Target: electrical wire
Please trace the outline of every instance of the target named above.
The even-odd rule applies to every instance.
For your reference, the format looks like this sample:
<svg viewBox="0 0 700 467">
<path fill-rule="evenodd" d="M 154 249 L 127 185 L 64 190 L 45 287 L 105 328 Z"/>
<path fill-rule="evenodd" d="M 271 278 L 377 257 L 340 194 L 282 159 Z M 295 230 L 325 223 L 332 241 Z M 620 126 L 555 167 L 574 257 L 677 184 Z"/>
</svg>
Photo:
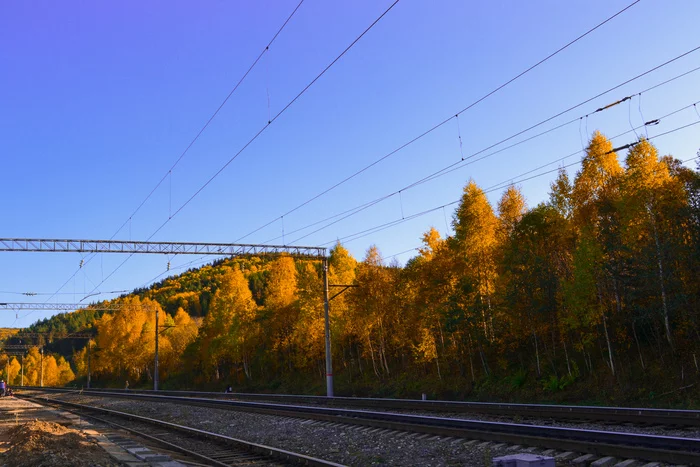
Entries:
<svg viewBox="0 0 700 467">
<path fill-rule="evenodd" d="M 408 221 L 451 206 L 458 203 L 462 200 L 460 199 L 432 208 L 413 214 L 402 219 L 398 219 L 385 223 L 327 242 L 319 244 L 323 246 L 331 245 L 337 242 L 341 242 L 345 244 L 374 233 L 381 231 Z M 579 164 L 580 160 L 575 162 L 550 170 L 524 178 L 518 178 L 515 182 L 513 176 L 504 181 L 483 190 L 486 193 L 500 190 L 514 183 L 519 183 L 530 180 Z M 648 140 L 652 140 L 700 124 L 700 120 L 692 123 L 670 130 L 648 138 Z M 544 167 L 581 153 L 582 151 L 579 150 L 569 155 L 546 164 L 540 168 Z M 633 130 L 629 130 L 610 139 L 614 139 L 629 133 L 633 133 Z M 515 177 L 522 177 L 539 169 L 533 169 Z M 684 163 L 699 158 L 700 156 L 681 161 Z M 693 106 L 692 104 L 686 107 L 686 109 Z M 643 126 L 637 127 L 640 130 Z"/>
<path fill-rule="evenodd" d="M 281 33 L 302 5 L 305 0 L 300 0 L 297 5 L 271 39 L 231 90 L 184 150 L 169 169 L 128 218 L 115 232 L 110 238 L 111 241 L 126 225 L 131 223 L 133 216 L 137 214 L 140 210 L 167 178 L 172 171 L 181 161 L 225 105 L 265 54 L 269 51 L 270 47 Z M 57 290 L 56 294 L 51 295 L 44 303 L 48 302 L 64 288 L 79 272 L 79 267 Z M 94 254 L 86 261 L 85 266 L 93 259 L 95 255 Z M 24 318 L 33 312 L 32 310 L 21 318 Z"/>
<path fill-rule="evenodd" d="M 460 110 L 402 145 L 326 189 L 284 213 L 282 216 L 286 216 L 305 206 L 351 180 L 390 157 L 423 138 L 449 122 L 463 113 L 477 105 L 502 89 L 539 66 L 607 23 L 629 9 L 641 0 L 636 0 L 621 10 L 585 32 L 528 68 Z M 279 216 L 234 241 L 238 242 L 263 229 L 278 220 Z"/>
<path fill-rule="evenodd" d="M 17 295 L 32 296 L 55 295 L 75 295 L 75 292 L 61 292 L 57 293 L 45 292 L 28 292 L 6 291 L 0 291 L 0 294 L 8 294 Z M 109 291 L 101 292 L 101 294 L 112 294 L 128 292 L 128 290 L 118 290 L 116 291 Z"/>
<path fill-rule="evenodd" d="M 700 50 L 700 45 L 690 50 L 664 62 L 596 95 L 526 128 L 517 132 L 454 163 L 442 170 L 451 168 L 471 159 L 551 121 L 628 84 Z M 430 132 L 426 132 L 417 137 L 386 155 L 330 188 L 311 198 L 284 214 L 287 215 L 324 195 L 369 168 L 413 143 Z M 488 155 L 476 160 L 481 160 L 485 158 L 511 148 L 535 138 L 568 125 L 576 121 L 574 119 L 539 134 L 493 152 Z M 638 93 L 639 95 L 667 84 L 699 70 L 699 66 L 681 74 L 650 87 Z M 237 239 L 236 243 L 240 241 L 270 225 L 280 218 L 278 217 Z M 585 117 L 587 133 L 587 122 L 589 114 L 580 117 L 580 123 Z"/>
<path fill-rule="evenodd" d="M 644 72 L 565 110 L 545 119 L 466 157 L 462 160 L 451 164 L 401 189 L 406 190 L 441 176 L 452 172 L 464 166 L 477 162 L 564 127 L 577 121 L 581 122 L 585 118 L 587 128 L 589 114 L 568 121 L 542 132 L 507 146 L 501 148 L 477 159 L 475 157 L 508 141 L 588 103 L 596 99 L 678 60 L 694 52 L 700 50 L 700 46 L 664 62 Z M 699 66 L 638 92 L 638 96 L 700 70 Z M 395 192 L 391 194 L 366 203 L 366 207 L 362 209 L 358 207 L 332 217 L 326 220 L 334 218 L 346 213 L 356 214 L 355 209 L 364 210 L 396 194 Z M 320 221 L 296 230 L 293 232 L 299 232 L 324 221 Z M 267 243 L 279 239 L 276 237 L 263 243 Z M 238 241 L 255 232 L 242 236 Z M 269 223 L 255 230 L 257 231 L 271 223 Z M 592 113 L 604 110 L 601 108 Z M 612 108 L 612 104 L 605 107 Z"/>
<path fill-rule="evenodd" d="M 383 18 L 397 5 L 400 0 L 396 0 L 387 8 L 335 58 L 319 73 L 266 124 L 199 188 L 167 219 L 146 239 L 150 240 L 174 218 L 215 179 L 242 153 L 279 118 L 302 96 L 334 65 Z M 98 286 L 107 280 L 123 266 L 135 253 L 131 253 L 127 258 L 114 269 Z"/>
<path fill-rule="evenodd" d="M 348 218 L 353 216 L 373 206 L 402 192 L 436 179 L 514 147 L 554 131 L 578 121 L 584 117 L 577 117 L 554 127 L 487 154 L 477 159 L 473 159 L 474 154 L 466 158 L 467 160 L 461 160 L 450 164 L 429 175 L 407 185 L 393 192 L 320 221 L 306 225 L 291 232 L 287 232 L 287 235 L 300 232 L 322 223 L 332 220 L 334 221 L 290 242 L 292 244 Z M 657 89 L 662 85 L 670 83 L 695 71 L 700 70 L 700 66 L 696 68 L 660 83 L 638 92 L 636 95 L 641 95 L 651 90 Z M 659 118 L 660 120 L 689 108 L 683 107 Z M 276 237 L 264 242 L 268 243 L 276 240 L 280 237 Z M 646 125 L 642 125 L 641 128 L 646 128 Z M 484 152 L 479 151 L 476 155 Z M 606 106 L 607 109 L 612 106 Z"/>
</svg>

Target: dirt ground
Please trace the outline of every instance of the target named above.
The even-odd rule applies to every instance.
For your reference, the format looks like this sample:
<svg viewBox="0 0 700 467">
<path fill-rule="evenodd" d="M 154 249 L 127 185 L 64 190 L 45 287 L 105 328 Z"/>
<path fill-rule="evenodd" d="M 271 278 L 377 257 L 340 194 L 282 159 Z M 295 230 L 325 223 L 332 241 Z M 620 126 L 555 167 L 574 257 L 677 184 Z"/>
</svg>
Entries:
<svg viewBox="0 0 700 467">
<path fill-rule="evenodd" d="M 3 427 L 0 436 L 0 442 L 6 450 L 0 454 L 0 465 L 16 467 L 62 467 L 66 466 L 87 467 L 116 467 L 120 465 L 91 439 L 82 433 L 55 423 L 34 420 L 30 422 L 7 428 Z"/>
</svg>

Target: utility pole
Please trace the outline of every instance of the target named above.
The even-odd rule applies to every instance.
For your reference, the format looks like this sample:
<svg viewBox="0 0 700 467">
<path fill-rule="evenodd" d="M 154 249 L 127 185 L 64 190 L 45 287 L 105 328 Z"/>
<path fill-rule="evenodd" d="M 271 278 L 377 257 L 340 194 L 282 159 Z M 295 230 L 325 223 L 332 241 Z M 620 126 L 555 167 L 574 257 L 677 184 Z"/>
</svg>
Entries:
<svg viewBox="0 0 700 467">
<path fill-rule="evenodd" d="M 326 378 L 327 388 L 327 397 L 334 397 L 333 380 L 332 358 L 331 351 L 330 331 L 329 316 L 329 293 L 328 270 L 328 257 L 324 256 L 322 264 L 323 268 L 324 294 L 324 307 L 325 329 Z"/>
<path fill-rule="evenodd" d="M 159 348 L 159 318 L 158 307 L 156 307 L 155 312 L 155 349 L 154 372 L 154 391 L 158 391 L 159 379 L 158 356 Z"/>
<path fill-rule="evenodd" d="M 21 355 L 21 384 L 22 388 L 24 386 L 23 381 L 23 355 Z"/>
<path fill-rule="evenodd" d="M 89 339 L 88 338 L 87 345 L 87 388 L 90 389 L 91 385 L 91 353 L 90 355 L 91 340 Z"/>
<path fill-rule="evenodd" d="M 43 387 L 43 375 L 44 371 L 43 362 L 43 346 L 40 350 L 40 356 L 41 354 L 40 361 L 40 387 Z"/>
</svg>

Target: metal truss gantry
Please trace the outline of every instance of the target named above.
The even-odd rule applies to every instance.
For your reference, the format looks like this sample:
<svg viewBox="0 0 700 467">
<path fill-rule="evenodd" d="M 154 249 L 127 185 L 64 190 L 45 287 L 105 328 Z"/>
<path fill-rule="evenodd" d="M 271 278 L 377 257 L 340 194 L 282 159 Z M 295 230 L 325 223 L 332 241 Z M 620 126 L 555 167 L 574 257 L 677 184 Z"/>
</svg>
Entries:
<svg viewBox="0 0 700 467">
<path fill-rule="evenodd" d="M 196 243 L 133 241 L 97 240 L 45 239 L 11 238 L 0 238 L 0 252 L 67 252 L 100 253 L 155 254 L 166 254 L 170 255 L 185 254 L 226 256 L 236 257 L 245 256 L 280 255 L 285 254 L 302 259 L 322 261 L 323 275 L 325 334 L 326 380 L 327 396 L 334 397 L 333 377 L 330 341 L 328 263 L 327 249 L 323 247 L 221 243 Z M 156 308 L 156 352 L 154 370 L 154 390 L 158 390 L 158 312 Z M 6 304 L 0 304 L 0 308 L 13 309 Z M 69 309 L 64 310 L 73 312 L 76 308 Z"/>
<path fill-rule="evenodd" d="M 14 311 L 31 310 L 67 311 L 69 312 L 88 309 L 102 311 L 115 311 L 122 308 L 122 304 L 92 304 L 90 305 L 78 303 L 42 303 L 20 302 L 0 302 L 0 310 L 10 310 Z"/>
<path fill-rule="evenodd" d="M 163 254 L 172 255 L 182 254 L 240 256 L 273 255 L 288 254 L 295 257 L 313 259 L 323 259 L 326 255 L 326 248 L 320 247 L 224 243 L 159 242 L 141 241 L 91 240 L 0 238 L 0 251 L 27 252 L 72 252 L 95 253 Z"/>
</svg>

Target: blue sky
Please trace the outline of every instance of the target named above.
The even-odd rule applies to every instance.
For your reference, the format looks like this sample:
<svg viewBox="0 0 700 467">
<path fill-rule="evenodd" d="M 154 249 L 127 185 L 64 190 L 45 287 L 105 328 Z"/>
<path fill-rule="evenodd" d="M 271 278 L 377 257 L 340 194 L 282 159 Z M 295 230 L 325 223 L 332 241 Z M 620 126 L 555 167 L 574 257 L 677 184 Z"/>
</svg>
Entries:
<svg viewBox="0 0 700 467">
<path fill-rule="evenodd" d="M 5 3 L 0 20 L 0 155 L 2 162 L 2 237 L 146 239 L 302 89 L 390 5 L 390 1 L 329 2 L 305 0 L 279 37 L 194 145 L 131 221 L 126 221 L 181 154 L 299 2 L 262 0 L 257 2 L 57 2 L 42 1 Z M 582 116 L 629 94 L 636 97 L 625 103 L 401 193 L 347 219 L 298 240 L 313 229 L 290 232 L 395 191 L 461 158 L 457 124 L 454 120 L 282 220 L 280 216 L 444 120 L 621 9 L 632 0 L 582 1 L 481 2 L 401 0 L 384 18 L 152 239 L 166 241 L 233 242 L 272 220 L 277 221 L 241 241 L 325 245 L 361 231 L 456 200 L 470 177 L 485 188 L 514 180 L 532 206 L 545 199 L 553 174 L 518 183 L 518 175 L 581 149 L 581 134 L 599 129 L 611 137 L 642 123 L 700 101 L 700 71 L 638 96 L 638 92 L 700 66 L 700 50 L 540 127 L 540 131 Z M 459 117 L 465 157 L 700 45 L 696 31 L 700 4 L 694 0 L 643 1 Z M 104 282 L 125 256 L 98 255 L 78 271 L 79 260 L 91 258 L 80 254 L 3 253 L 0 257 L 0 301 L 42 301 L 77 302 L 89 291 L 133 290 L 165 272 L 169 260 L 173 271 L 199 257 L 134 257 Z M 345 243 L 358 260 L 372 243 L 387 257 L 419 246 L 421 234 L 432 225 L 445 234 L 453 212 L 449 207 Z M 662 153 L 689 160 L 700 149 L 699 125 L 654 140 Z M 700 120 L 691 107 L 648 129 L 649 137 Z M 4 312 L 0 326 L 25 326 L 52 313 Z M 618 146 L 636 139 L 630 132 L 613 141 Z M 410 252 L 395 257 L 401 264 L 412 256 Z M 488 194 L 494 205 L 501 191 Z M 27 298 L 22 292 L 45 294 Z M 580 154 L 563 162 L 575 163 Z"/>
</svg>

